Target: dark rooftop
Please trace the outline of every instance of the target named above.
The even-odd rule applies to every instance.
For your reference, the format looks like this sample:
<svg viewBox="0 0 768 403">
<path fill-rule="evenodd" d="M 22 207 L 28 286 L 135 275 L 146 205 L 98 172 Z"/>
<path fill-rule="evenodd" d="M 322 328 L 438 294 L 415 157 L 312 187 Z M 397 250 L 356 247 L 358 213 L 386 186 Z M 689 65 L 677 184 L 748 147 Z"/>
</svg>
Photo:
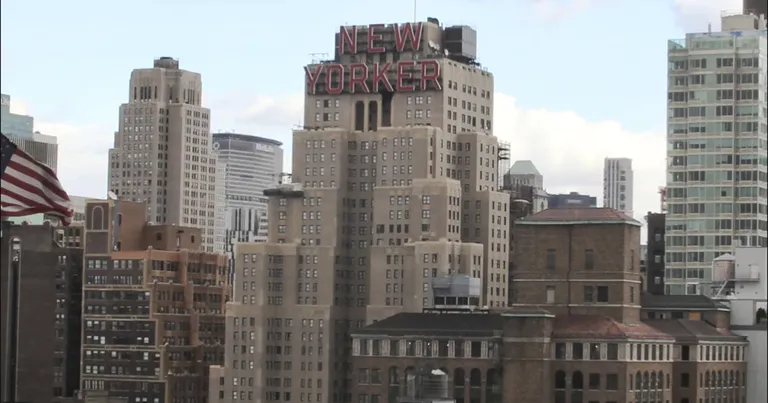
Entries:
<svg viewBox="0 0 768 403">
<path fill-rule="evenodd" d="M 642 322 L 637 324 L 623 324 L 613 319 L 606 316 L 594 315 L 573 315 L 569 317 L 558 318 L 555 323 L 553 337 L 562 338 L 603 339 L 624 339 L 628 338 L 637 339 L 672 339 L 673 337 L 657 329 Z"/>
<path fill-rule="evenodd" d="M 542 310 L 510 310 L 492 311 L 486 310 L 455 312 L 446 311 L 442 312 L 435 311 L 420 313 L 400 313 L 374 323 L 355 332 L 359 334 L 417 335 L 423 334 L 436 335 L 459 335 L 471 337 L 485 337 L 497 335 L 504 328 L 505 315 L 535 316 L 547 315 L 553 317 L 549 312 Z"/>
<path fill-rule="evenodd" d="M 725 340 L 738 341 L 745 340 L 745 337 L 734 334 L 730 330 L 717 328 L 705 321 L 681 319 L 675 319 L 673 320 L 666 319 L 662 320 L 653 320 L 645 321 L 648 325 L 657 329 L 678 339 L 711 340 Z"/>
<path fill-rule="evenodd" d="M 357 331 L 357 333 L 366 334 L 411 335 L 427 334 L 432 335 L 442 334 L 447 335 L 458 335 L 484 337 L 492 335 L 503 328 L 503 318 L 500 314 L 482 313 L 458 313 L 454 314 L 442 313 L 400 313 L 372 324 L 363 329 Z"/>
<path fill-rule="evenodd" d="M 565 208 L 557 208 L 544 210 L 540 212 L 526 217 L 518 221 L 519 224 L 547 224 L 558 225 L 566 223 L 583 224 L 610 224 L 623 223 L 638 226 L 642 225 L 639 221 L 617 210 L 606 208 L 584 207 L 567 207 Z"/>
<path fill-rule="evenodd" d="M 676 319 L 643 321 L 635 324 L 625 324 L 606 316 L 598 315 L 574 315 L 555 319 L 552 337 L 563 339 L 618 339 L 672 340 L 679 339 L 724 340 L 739 341 L 744 339 L 727 329 L 719 329 L 704 321 Z M 455 313 L 426 312 L 422 313 L 400 313 L 372 324 L 354 333 L 358 335 L 418 336 L 471 337 L 498 337 L 502 335 L 507 315 L 532 317 L 545 315 L 553 317 L 550 313 L 540 310 L 523 312 L 511 311 L 483 311 Z"/>
<path fill-rule="evenodd" d="M 713 310 L 728 309 L 728 307 L 703 295 L 661 295 L 643 294 L 641 297 L 641 305 L 643 309 L 664 310 Z"/>
</svg>

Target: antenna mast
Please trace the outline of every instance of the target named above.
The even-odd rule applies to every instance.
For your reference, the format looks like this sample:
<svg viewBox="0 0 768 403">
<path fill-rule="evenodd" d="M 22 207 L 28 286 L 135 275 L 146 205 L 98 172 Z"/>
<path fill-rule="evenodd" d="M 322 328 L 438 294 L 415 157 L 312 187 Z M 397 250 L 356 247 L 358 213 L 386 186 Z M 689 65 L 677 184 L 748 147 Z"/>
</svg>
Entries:
<svg viewBox="0 0 768 403">
<path fill-rule="evenodd" d="M 414 0 L 413 3 L 413 21 L 416 22 L 417 22 L 417 1 L 419 0 Z"/>
</svg>

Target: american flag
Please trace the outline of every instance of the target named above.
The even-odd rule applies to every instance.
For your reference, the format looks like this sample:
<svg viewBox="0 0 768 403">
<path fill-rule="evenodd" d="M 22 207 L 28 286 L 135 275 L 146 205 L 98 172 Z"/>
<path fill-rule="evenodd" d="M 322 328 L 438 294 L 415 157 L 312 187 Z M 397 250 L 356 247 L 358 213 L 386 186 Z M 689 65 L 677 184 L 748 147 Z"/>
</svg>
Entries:
<svg viewBox="0 0 768 403">
<path fill-rule="evenodd" d="M 37 214 L 48 214 L 60 217 L 63 225 L 69 225 L 73 215 L 70 199 L 52 169 L 37 161 L 20 149 L 2 133 L 2 140 L 0 144 L 0 182 L 1 186 L 0 201 L 0 217 L 16 217 Z"/>
</svg>

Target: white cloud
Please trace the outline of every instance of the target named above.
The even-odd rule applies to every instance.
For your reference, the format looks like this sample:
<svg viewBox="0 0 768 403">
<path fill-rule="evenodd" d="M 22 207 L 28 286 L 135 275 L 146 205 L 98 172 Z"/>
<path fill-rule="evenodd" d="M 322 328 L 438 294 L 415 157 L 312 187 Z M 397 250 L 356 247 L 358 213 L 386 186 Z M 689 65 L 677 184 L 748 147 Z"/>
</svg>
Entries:
<svg viewBox="0 0 768 403">
<path fill-rule="evenodd" d="M 14 114 L 25 115 L 31 115 L 30 109 L 28 104 L 22 101 L 16 100 L 18 99 L 11 98 L 10 107 L 10 112 Z"/>
<path fill-rule="evenodd" d="M 283 97 L 278 97 L 260 96 L 251 101 L 248 105 L 235 116 L 240 121 L 257 124 L 261 126 L 270 126 L 289 127 L 301 124 L 303 120 L 304 106 L 304 96 L 300 94 Z"/>
<path fill-rule="evenodd" d="M 673 0 L 673 7 L 678 25 L 686 32 L 705 32 L 708 28 L 708 24 L 712 23 L 712 30 L 720 30 L 720 17 L 723 12 L 731 13 L 736 12 L 741 12 L 743 8 L 742 0 Z"/>
<path fill-rule="evenodd" d="M 533 0 L 533 7 L 535 12 L 542 18 L 550 20 L 556 20 L 574 15 L 583 11 L 594 5 L 598 0 Z"/>
<path fill-rule="evenodd" d="M 91 197 L 105 197 L 107 186 L 108 150 L 113 146 L 113 130 L 92 125 L 78 125 L 63 121 L 47 121 L 36 118 L 34 130 L 40 133 L 57 137 L 57 142 L 59 147 L 58 164 L 58 176 L 68 194 L 73 195 Z M 34 110 L 23 100 L 12 98 L 10 108 L 12 113 L 35 116 Z"/>
<path fill-rule="evenodd" d="M 495 94 L 495 134 L 503 140 L 511 143 L 511 160 L 531 159 L 544 176 L 547 189 L 550 193 L 581 192 L 602 199 L 602 170 L 605 157 L 632 157 L 635 172 L 634 203 L 635 217 L 641 220 L 647 211 L 659 211 L 658 187 L 665 184 L 665 137 L 663 131 L 635 132 L 629 130 L 616 121 L 588 121 L 572 111 L 556 111 L 541 109 L 526 109 L 519 106 L 512 95 Z M 75 126 L 67 123 L 37 122 L 37 129 L 44 133 L 58 136 L 60 146 L 59 169 L 62 182 L 71 194 L 97 197 L 101 197 L 106 188 L 107 152 L 113 141 L 112 130 L 108 128 Z M 233 124 L 240 132 L 276 138 L 285 143 L 286 167 L 290 167 L 290 132 L 294 125 L 301 123 L 303 112 L 303 94 L 284 97 L 259 96 L 254 98 L 238 97 L 211 103 L 215 128 Z"/>
<path fill-rule="evenodd" d="M 113 132 L 108 129 L 94 126 L 79 126 L 63 122 L 45 122 L 36 120 L 34 128 L 44 134 L 56 136 L 59 145 L 58 176 L 67 192 L 71 195 L 102 198 L 106 196 L 107 186 L 108 152 L 113 143 Z"/>
<path fill-rule="evenodd" d="M 590 194 L 601 200 L 603 163 L 605 157 L 632 157 L 635 174 L 634 207 L 636 218 L 641 219 L 649 211 L 659 211 L 658 187 L 665 185 L 665 131 L 651 132 L 631 132 L 615 121 L 587 121 L 574 112 L 521 108 L 512 96 L 497 93 L 495 99 L 495 134 L 503 140 L 511 143 L 511 160 L 531 159 L 544 176 L 547 189 L 552 193 L 563 193 L 573 191 Z M 299 94 L 280 98 L 258 97 L 249 103 L 246 99 L 229 102 L 227 114 L 257 127 L 273 126 L 281 128 L 286 137 L 280 139 L 286 143 L 286 167 L 290 168 L 290 129 L 301 122 L 303 114 L 303 96 Z M 214 113 L 217 117 L 223 113 L 214 108 Z"/>
<path fill-rule="evenodd" d="M 544 177 L 545 186 L 550 193 L 564 193 L 575 191 L 592 195 L 601 200 L 604 157 L 625 157 L 633 159 L 634 177 L 634 203 L 635 217 L 641 220 L 647 211 L 659 211 L 658 187 L 665 184 L 665 132 L 635 132 L 628 130 L 617 121 L 588 121 L 571 111 L 554 111 L 542 109 L 526 109 L 518 106 L 514 97 L 496 93 L 495 98 L 494 133 L 503 141 L 511 143 L 511 160 L 532 160 Z"/>
</svg>

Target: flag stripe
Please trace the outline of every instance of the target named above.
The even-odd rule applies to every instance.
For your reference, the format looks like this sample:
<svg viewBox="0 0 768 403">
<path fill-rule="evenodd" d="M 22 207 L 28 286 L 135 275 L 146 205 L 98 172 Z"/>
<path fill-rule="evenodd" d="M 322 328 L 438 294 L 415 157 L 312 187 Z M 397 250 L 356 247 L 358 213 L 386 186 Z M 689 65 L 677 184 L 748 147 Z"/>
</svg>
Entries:
<svg viewBox="0 0 768 403">
<path fill-rule="evenodd" d="M 26 176 L 44 185 L 44 189 L 48 190 L 54 193 L 60 198 L 69 202 L 69 197 L 61 187 L 55 173 L 46 166 L 36 161 L 29 156 L 18 151 L 14 154 L 20 158 L 10 160 L 7 169 L 15 169 L 20 175 L 12 175 L 12 177 L 17 177 Z"/>
<path fill-rule="evenodd" d="M 45 207 L 29 208 L 24 208 L 14 205 L 10 205 L 6 206 L 6 203 L 0 203 L 2 205 L 3 211 L 12 211 L 16 213 L 20 216 L 24 216 L 36 214 L 41 214 L 48 213 L 49 209 Z"/>
<path fill-rule="evenodd" d="M 68 225 L 71 221 L 73 213 L 70 200 L 52 169 L 37 161 L 23 151 L 17 148 L 7 137 L 2 135 L 2 169 L 0 180 L 1 185 L 0 193 L 2 200 L 0 204 L 0 211 L 3 216 L 13 217 L 24 216 L 32 214 L 51 214 L 61 217 L 64 225 Z"/>
<path fill-rule="evenodd" d="M 42 205 L 49 205 L 55 208 L 67 208 L 67 201 L 57 196 L 45 191 L 38 191 L 36 185 L 41 182 L 25 182 L 15 179 L 21 175 L 14 176 L 10 168 L 6 172 L 11 174 L 4 179 L 3 194 L 9 197 L 17 197 L 24 200 L 25 203 L 34 203 Z"/>
</svg>

